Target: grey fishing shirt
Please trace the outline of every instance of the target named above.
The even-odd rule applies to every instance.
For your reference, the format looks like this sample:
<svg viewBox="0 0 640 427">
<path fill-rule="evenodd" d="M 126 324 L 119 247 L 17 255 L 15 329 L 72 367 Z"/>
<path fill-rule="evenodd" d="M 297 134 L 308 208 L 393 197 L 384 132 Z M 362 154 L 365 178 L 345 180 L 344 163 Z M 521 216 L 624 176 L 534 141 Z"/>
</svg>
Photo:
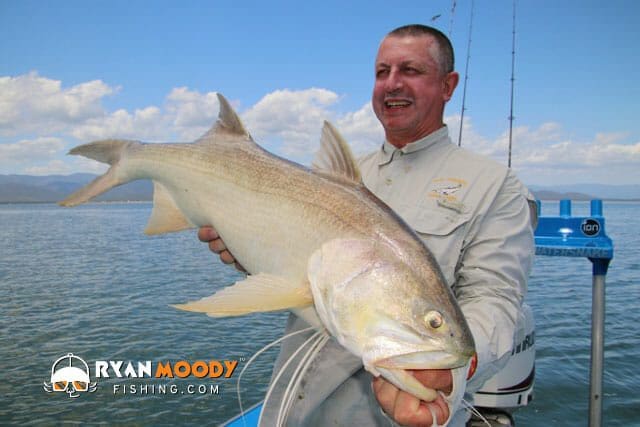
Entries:
<svg viewBox="0 0 640 427">
<path fill-rule="evenodd" d="M 467 386 L 467 392 L 472 393 L 506 364 L 511 353 L 516 328 L 524 320 L 521 307 L 534 254 L 534 243 L 531 213 L 528 200 L 532 200 L 530 193 L 509 168 L 457 146 L 451 142 L 446 126 L 424 138 L 399 149 L 387 142 L 378 150 L 359 160 L 364 185 L 403 218 L 417 233 L 433 253 L 467 320 L 475 341 L 479 367 Z M 363 370 L 361 362 L 331 338 L 314 357 L 306 373 L 294 388 L 286 425 L 390 425 L 389 420 L 383 415 L 371 389 L 372 376 Z M 273 425 L 279 411 L 280 402 L 295 368 L 300 365 L 306 352 L 302 351 L 290 363 L 265 405 L 262 425 Z M 273 377 L 310 336 L 309 332 L 292 337 L 284 342 Z M 292 314 L 287 325 L 287 333 L 309 326 L 302 320 Z M 458 425 L 465 416 L 458 414 L 450 425 Z"/>
</svg>

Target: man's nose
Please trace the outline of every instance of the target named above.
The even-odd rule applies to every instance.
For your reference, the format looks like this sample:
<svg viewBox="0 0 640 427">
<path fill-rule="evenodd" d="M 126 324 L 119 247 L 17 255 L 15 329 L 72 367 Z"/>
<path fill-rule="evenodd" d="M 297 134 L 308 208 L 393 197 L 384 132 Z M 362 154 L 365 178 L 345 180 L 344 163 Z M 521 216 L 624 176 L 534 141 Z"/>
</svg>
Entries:
<svg viewBox="0 0 640 427">
<path fill-rule="evenodd" d="M 402 88 L 403 82 L 399 71 L 394 69 L 395 70 L 391 70 L 385 82 L 385 88 L 386 92 L 391 93 L 396 92 Z"/>
</svg>

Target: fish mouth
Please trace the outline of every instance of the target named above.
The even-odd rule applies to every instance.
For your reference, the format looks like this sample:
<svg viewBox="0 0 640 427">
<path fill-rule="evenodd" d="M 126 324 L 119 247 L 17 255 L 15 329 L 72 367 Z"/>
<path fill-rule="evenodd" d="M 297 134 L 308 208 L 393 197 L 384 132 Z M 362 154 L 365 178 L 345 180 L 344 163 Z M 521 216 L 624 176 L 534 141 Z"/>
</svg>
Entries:
<svg viewBox="0 0 640 427">
<path fill-rule="evenodd" d="M 472 355 L 468 356 L 465 354 L 454 354 L 444 351 L 416 351 L 412 352 L 388 357 L 377 361 L 373 364 L 376 368 L 412 370 L 439 369 L 451 369 L 458 368 L 467 364 Z"/>
<path fill-rule="evenodd" d="M 414 370 L 451 369 L 455 384 L 457 374 L 459 382 L 463 383 L 475 373 L 475 367 L 470 357 L 453 355 L 443 352 L 413 352 L 381 360 L 374 364 L 375 370 L 369 370 L 376 375 L 380 375 L 400 389 L 424 401 L 429 402 L 435 400 L 440 392 L 426 386 L 418 380 L 410 371 Z M 454 383 L 454 389 L 449 392 L 445 399 L 453 395 L 456 387 Z M 431 359 L 437 359 L 427 363 L 425 356 Z"/>
<path fill-rule="evenodd" d="M 427 387 L 421 383 L 410 373 L 406 370 L 402 369 L 392 369 L 380 368 L 379 371 L 383 378 L 390 382 L 400 389 L 417 397 L 421 400 L 428 402 L 432 402 L 437 398 L 438 394 L 436 390 Z"/>
</svg>

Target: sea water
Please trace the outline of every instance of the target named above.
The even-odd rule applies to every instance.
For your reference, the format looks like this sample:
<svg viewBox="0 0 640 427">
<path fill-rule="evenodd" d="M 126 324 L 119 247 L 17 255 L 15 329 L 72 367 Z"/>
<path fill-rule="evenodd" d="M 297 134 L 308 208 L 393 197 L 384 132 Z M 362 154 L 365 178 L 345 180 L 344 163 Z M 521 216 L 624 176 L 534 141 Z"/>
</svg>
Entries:
<svg viewBox="0 0 640 427">
<path fill-rule="evenodd" d="M 0 205 L 0 424 L 39 425 L 63 424 L 215 425 L 238 413 L 237 384 L 240 370 L 257 350 L 282 335 L 286 313 L 262 314 L 221 320 L 177 310 L 169 305 L 199 299 L 243 277 L 220 262 L 196 237 L 195 231 L 148 237 L 141 233 L 152 208 L 149 203 L 117 204 L 90 204 L 71 209 L 45 204 Z M 518 426 L 585 426 L 588 418 L 591 290 L 591 264 L 587 259 L 537 257 L 529 285 L 528 303 L 532 306 L 536 321 L 536 380 L 534 401 L 516 413 Z M 615 254 L 607 278 L 606 301 L 604 397 L 604 426 L 640 425 L 640 399 L 636 391 L 640 378 L 637 366 L 640 361 L 639 305 L 640 299 L 640 203 L 608 202 L 604 207 L 608 233 L 615 243 Z M 76 399 L 62 392 L 46 392 L 44 385 L 50 382 L 54 361 L 70 352 L 88 362 L 96 391 L 79 392 Z M 192 375 L 156 378 L 134 376 L 138 361 L 156 363 L 239 362 L 230 378 Z M 262 399 L 270 377 L 275 348 L 257 359 L 243 375 L 240 390 L 245 408 Z M 108 369 L 109 378 L 95 378 L 95 361 L 123 362 L 119 379 L 114 369 Z M 573 215 L 588 215 L 588 204 L 574 203 Z M 557 203 L 543 203 L 543 214 L 557 214 Z M 125 376 L 125 366 L 130 362 L 134 368 Z"/>
</svg>

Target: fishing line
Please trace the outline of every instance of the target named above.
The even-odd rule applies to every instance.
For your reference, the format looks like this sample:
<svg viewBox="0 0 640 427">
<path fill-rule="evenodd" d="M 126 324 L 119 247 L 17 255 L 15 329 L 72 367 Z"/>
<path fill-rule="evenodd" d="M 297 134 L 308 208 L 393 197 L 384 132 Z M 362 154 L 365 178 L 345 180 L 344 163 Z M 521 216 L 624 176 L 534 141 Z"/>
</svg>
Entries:
<svg viewBox="0 0 640 427">
<path fill-rule="evenodd" d="M 245 371 L 254 360 L 260 355 L 267 350 L 278 344 L 284 340 L 290 337 L 315 329 L 314 327 L 309 327 L 301 330 L 297 331 L 287 334 L 280 338 L 268 344 L 258 351 L 250 358 L 242 369 L 238 377 L 237 386 L 237 395 L 240 411 L 243 421 L 243 425 L 246 427 L 246 421 L 244 415 L 244 410 L 242 405 L 241 396 L 240 382 L 243 375 Z"/>
<path fill-rule="evenodd" d="M 322 349 L 330 337 L 327 333 L 319 336 L 317 341 L 313 343 L 308 352 L 304 356 L 300 363 L 293 374 L 285 392 L 278 414 L 278 425 L 282 424 L 286 421 L 286 417 L 290 410 L 295 398 L 295 392 L 298 388 L 306 372 L 317 355 Z"/>
<path fill-rule="evenodd" d="M 302 377 L 306 371 L 307 366 L 307 362 L 312 354 L 315 356 L 315 350 L 323 340 L 326 335 L 318 335 L 316 340 L 311 345 L 307 352 L 304 355 L 293 373 L 285 391 L 278 411 L 277 424 L 278 425 L 284 424 L 284 418 L 287 418 L 281 414 L 286 414 L 290 407 L 296 390 Z"/>
<path fill-rule="evenodd" d="M 475 415 L 489 427 L 493 427 L 492 426 L 486 418 L 472 405 L 463 398 L 461 402 L 465 407 L 465 409 Z"/>
<path fill-rule="evenodd" d="M 308 343 L 317 338 L 318 335 L 324 333 L 321 331 L 316 332 L 308 339 L 289 357 L 285 363 L 281 368 L 276 376 L 272 381 L 272 384 L 269 388 L 265 397 L 264 402 L 264 408 L 268 407 L 267 406 L 267 402 L 275 388 L 280 378 L 285 372 L 289 365 L 300 352 Z M 264 409 L 260 414 L 258 425 L 260 425 L 264 411 Z M 315 327 L 311 327 L 306 330 L 315 329 Z"/>
</svg>

